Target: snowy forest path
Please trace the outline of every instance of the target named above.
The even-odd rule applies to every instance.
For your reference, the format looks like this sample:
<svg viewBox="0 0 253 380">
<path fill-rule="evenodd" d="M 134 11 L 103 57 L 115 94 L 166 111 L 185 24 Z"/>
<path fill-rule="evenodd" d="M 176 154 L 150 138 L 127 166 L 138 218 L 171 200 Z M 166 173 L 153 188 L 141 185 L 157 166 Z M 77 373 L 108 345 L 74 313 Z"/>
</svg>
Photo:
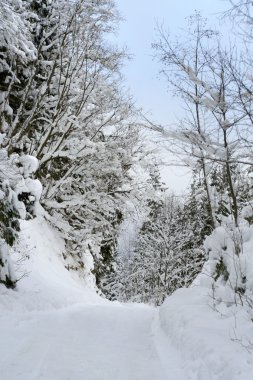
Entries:
<svg viewBox="0 0 253 380">
<path fill-rule="evenodd" d="M 89 305 L 81 304 L 57 310 L 25 313 L 21 316 L 11 313 L 0 318 L 0 330 L 1 342 L 0 357 L 1 379 L 6 380 L 35 380 L 39 379 L 52 380 L 181 380 L 187 379 L 180 368 L 180 362 L 174 350 L 165 348 L 166 343 L 156 329 L 156 309 L 144 305 L 111 303 Z"/>
</svg>

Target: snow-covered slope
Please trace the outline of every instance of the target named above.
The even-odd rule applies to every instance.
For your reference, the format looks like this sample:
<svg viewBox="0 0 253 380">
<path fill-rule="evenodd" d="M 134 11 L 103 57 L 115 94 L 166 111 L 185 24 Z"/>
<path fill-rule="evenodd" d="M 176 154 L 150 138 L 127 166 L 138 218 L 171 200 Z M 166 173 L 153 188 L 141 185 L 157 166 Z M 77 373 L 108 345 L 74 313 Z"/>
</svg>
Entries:
<svg viewBox="0 0 253 380">
<path fill-rule="evenodd" d="M 52 228 L 45 219 L 43 209 L 37 209 L 38 217 L 31 220 L 21 220 L 21 231 L 19 235 L 19 240 L 14 248 L 13 259 L 15 263 L 17 276 L 20 279 L 17 284 L 17 289 L 14 291 L 9 290 L 2 286 L 0 288 L 0 305 L 1 309 L 14 311 L 19 309 L 25 311 L 56 309 L 78 302 L 89 301 L 89 299 L 100 299 L 96 292 L 91 280 L 89 282 L 89 286 L 85 286 L 78 277 L 74 278 L 72 273 L 65 268 L 62 254 L 64 251 L 64 242 L 56 230 Z M 87 285 L 89 279 L 87 277 Z"/>
</svg>

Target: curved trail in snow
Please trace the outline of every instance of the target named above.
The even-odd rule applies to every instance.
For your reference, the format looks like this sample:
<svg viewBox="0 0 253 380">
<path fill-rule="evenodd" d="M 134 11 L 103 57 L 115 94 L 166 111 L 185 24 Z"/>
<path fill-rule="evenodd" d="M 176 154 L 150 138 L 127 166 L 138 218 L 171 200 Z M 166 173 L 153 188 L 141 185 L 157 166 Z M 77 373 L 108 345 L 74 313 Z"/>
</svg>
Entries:
<svg viewBox="0 0 253 380">
<path fill-rule="evenodd" d="M 115 380 L 188 380 L 182 368 L 182 363 L 178 353 L 169 345 L 159 328 L 155 309 L 144 305 L 111 303 L 107 302 L 93 305 L 78 304 L 62 309 L 39 312 L 29 312 L 19 315 L 10 313 L 0 316 L 0 335 L 1 339 L 0 352 L 0 365 L 1 373 L 0 378 L 4 380 Z"/>
</svg>

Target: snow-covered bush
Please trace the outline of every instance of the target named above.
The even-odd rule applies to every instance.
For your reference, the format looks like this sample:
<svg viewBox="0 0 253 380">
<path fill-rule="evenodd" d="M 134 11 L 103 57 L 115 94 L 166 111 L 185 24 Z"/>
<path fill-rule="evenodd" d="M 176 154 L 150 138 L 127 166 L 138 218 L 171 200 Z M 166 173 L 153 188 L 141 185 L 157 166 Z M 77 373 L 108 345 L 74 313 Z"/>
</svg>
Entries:
<svg viewBox="0 0 253 380">
<path fill-rule="evenodd" d="M 33 174 L 38 168 L 38 161 L 34 157 L 27 155 L 19 156 L 16 154 L 9 157 L 6 149 L 0 149 L 0 282 L 4 284 L 8 287 L 14 287 L 17 280 L 14 273 L 10 255 L 10 249 L 13 245 L 18 235 L 19 229 L 19 220 L 35 216 L 36 212 L 36 208 L 39 203 L 42 187 L 38 180 L 31 178 Z"/>
<path fill-rule="evenodd" d="M 253 244 L 253 226 L 249 226 L 246 221 L 241 221 L 239 227 L 235 227 L 232 223 L 225 226 L 217 227 L 209 237 L 205 240 L 205 248 L 209 255 L 209 260 L 203 271 L 200 281 L 207 282 L 213 293 L 213 301 L 216 306 L 223 301 L 226 305 L 239 304 L 251 308 L 253 307 L 253 258 L 252 254 Z"/>
<path fill-rule="evenodd" d="M 17 232 L 19 231 L 19 224 L 18 219 L 19 215 L 13 204 L 9 201 L 10 199 L 10 190 L 6 184 L 3 186 L 0 181 L 0 283 L 2 283 L 8 287 L 15 287 L 16 278 L 14 273 L 12 264 L 9 253 L 9 249 L 13 244 L 17 236 Z"/>
</svg>

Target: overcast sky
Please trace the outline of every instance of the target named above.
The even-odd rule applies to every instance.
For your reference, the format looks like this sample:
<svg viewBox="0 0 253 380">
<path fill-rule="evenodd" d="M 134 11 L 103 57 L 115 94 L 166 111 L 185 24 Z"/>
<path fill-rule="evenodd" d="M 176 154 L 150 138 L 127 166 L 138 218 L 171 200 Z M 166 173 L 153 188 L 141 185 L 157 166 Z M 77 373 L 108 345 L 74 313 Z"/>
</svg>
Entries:
<svg viewBox="0 0 253 380">
<path fill-rule="evenodd" d="M 156 122 L 167 125 L 173 122 L 180 111 L 173 100 L 172 94 L 167 91 L 166 84 L 162 77 L 159 78 L 159 64 L 152 58 L 153 52 L 150 44 L 155 41 L 157 36 L 156 27 L 156 23 L 162 24 L 174 35 L 180 34 L 180 30 L 186 26 L 186 18 L 194 13 L 195 10 L 201 11 L 202 15 L 210 21 L 211 26 L 215 25 L 218 29 L 221 26 L 218 20 L 220 14 L 229 7 L 228 1 L 220 0 L 115 0 L 120 13 L 124 19 L 120 26 L 116 37 L 117 43 L 121 46 L 127 46 L 128 52 L 132 55 L 132 59 L 123 67 L 123 72 L 126 78 L 126 83 L 129 88 L 131 93 L 136 101 L 137 106 L 143 108 L 144 112 Z M 184 173 L 178 170 L 166 169 L 166 181 L 174 190 L 179 191 L 184 188 L 188 182 L 184 177 Z"/>
</svg>

